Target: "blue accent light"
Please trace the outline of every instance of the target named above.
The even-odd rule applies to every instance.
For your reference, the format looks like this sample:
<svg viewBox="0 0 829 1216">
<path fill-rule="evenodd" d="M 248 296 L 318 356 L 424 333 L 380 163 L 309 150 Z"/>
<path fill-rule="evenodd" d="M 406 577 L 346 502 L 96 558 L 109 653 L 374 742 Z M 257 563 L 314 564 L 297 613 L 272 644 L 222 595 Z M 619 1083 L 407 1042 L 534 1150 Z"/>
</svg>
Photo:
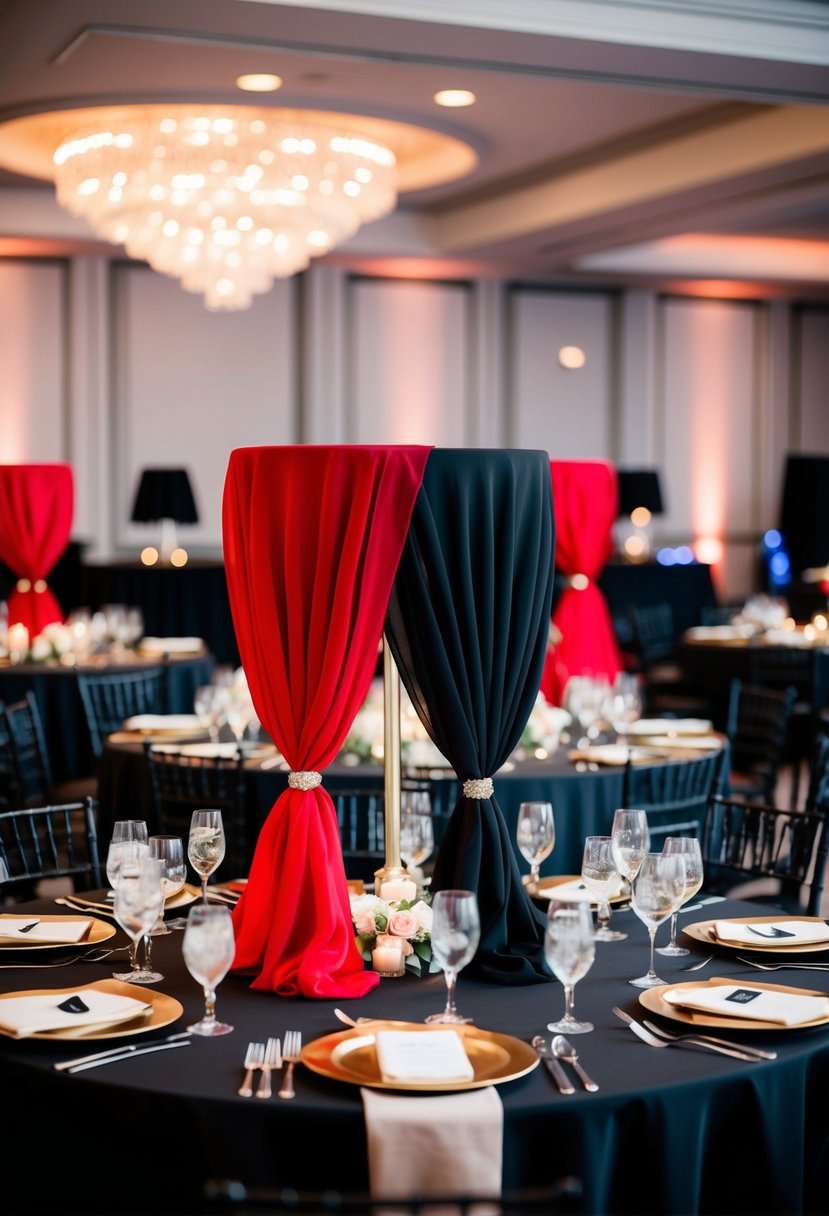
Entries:
<svg viewBox="0 0 829 1216">
<path fill-rule="evenodd" d="M 663 548 L 657 551 L 656 558 L 657 562 L 665 566 L 671 566 L 676 564 L 677 559 L 675 551 L 670 548 Z"/>
<path fill-rule="evenodd" d="M 688 545 L 678 546 L 675 552 L 676 554 L 676 560 L 678 564 L 685 565 L 693 563 L 695 559 L 693 551 Z"/>
<path fill-rule="evenodd" d="M 780 548 L 784 542 L 781 533 L 776 529 L 770 529 L 763 535 L 763 542 L 766 548 L 770 550 L 775 550 Z"/>
</svg>

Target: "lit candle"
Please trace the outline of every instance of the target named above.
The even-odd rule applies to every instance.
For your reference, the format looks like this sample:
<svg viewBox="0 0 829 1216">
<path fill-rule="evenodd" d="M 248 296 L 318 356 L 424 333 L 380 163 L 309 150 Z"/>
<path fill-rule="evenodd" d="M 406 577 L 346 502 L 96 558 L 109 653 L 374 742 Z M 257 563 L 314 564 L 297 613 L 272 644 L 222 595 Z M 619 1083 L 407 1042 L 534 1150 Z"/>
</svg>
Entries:
<svg viewBox="0 0 829 1216">
<path fill-rule="evenodd" d="M 8 630 L 8 648 L 12 662 L 22 661 L 29 649 L 29 632 L 27 627 L 23 624 L 19 622 L 10 626 Z"/>
<path fill-rule="evenodd" d="M 375 947 L 372 953 L 372 959 L 373 969 L 382 975 L 399 975 L 404 971 L 403 952 L 403 942 L 401 938 L 385 934 L 379 934 L 376 939 Z"/>
<path fill-rule="evenodd" d="M 389 902 L 395 902 L 403 900 L 412 901 L 417 897 L 417 885 L 413 880 L 406 878 L 388 879 L 380 885 L 379 895 L 380 899 Z"/>
</svg>

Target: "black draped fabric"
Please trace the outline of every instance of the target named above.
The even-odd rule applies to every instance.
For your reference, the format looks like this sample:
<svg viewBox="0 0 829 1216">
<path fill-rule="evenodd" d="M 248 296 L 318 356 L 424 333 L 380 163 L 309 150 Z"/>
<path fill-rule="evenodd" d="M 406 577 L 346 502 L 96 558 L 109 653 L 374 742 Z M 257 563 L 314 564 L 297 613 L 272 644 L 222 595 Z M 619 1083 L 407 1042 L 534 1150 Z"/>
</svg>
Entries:
<svg viewBox="0 0 829 1216">
<path fill-rule="evenodd" d="M 539 690 L 547 646 L 553 583 L 554 527 L 548 453 L 540 451 L 436 449 L 430 454 L 389 603 L 386 632 L 402 681 L 427 732 L 463 781 L 495 775 L 519 741 Z M 468 972 L 499 983 L 532 983 L 552 979 L 543 962 L 544 918 L 525 893 L 507 828 L 496 798 L 478 800 L 460 795 L 435 860 L 432 889 L 462 888 L 477 893 L 481 920 L 481 943 Z"/>
</svg>

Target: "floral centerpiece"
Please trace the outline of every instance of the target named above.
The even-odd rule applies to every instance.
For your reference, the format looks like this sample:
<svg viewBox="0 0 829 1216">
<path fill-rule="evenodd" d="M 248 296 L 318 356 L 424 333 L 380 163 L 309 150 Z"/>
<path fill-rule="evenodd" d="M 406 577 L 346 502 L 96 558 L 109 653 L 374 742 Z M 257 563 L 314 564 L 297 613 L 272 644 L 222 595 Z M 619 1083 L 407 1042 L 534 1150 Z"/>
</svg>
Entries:
<svg viewBox="0 0 829 1216">
<path fill-rule="evenodd" d="M 520 759 L 524 756 L 532 756 L 538 759 L 545 759 L 557 750 L 562 732 L 572 721 L 572 716 L 568 710 L 550 704 L 541 692 L 539 692 L 519 742 L 515 758 Z"/>
<path fill-rule="evenodd" d="M 385 901 L 371 893 L 351 897 L 351 913 L 358 945 L 364 960 L 371 961 L 373 947 L 379 933 L 402 938 L 405 966 L 419 978 L 442 970 L 432 958 L 431 943 L 432 911 L 426 894 L 415 901 Z"/>
<path fill-rule="evenodd" d="M 374 679 L 365 701 L 355 717 L 341 750 L 342 763 L 353 765 L 368 762 L 382 764 L 384 756 L 384 693 L 382 679 Z M 429 737 L 418 716 L 404 687 L 401 687 L 401 763 L 409 767 L 446 769 L 448 762 Z"/>
</svg>

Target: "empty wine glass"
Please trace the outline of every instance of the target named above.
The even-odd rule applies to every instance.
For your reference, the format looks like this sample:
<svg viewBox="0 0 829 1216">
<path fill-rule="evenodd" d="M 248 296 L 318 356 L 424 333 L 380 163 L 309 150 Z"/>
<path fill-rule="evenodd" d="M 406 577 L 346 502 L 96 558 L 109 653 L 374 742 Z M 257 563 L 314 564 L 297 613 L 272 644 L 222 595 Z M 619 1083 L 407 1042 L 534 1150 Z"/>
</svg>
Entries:
<svg viewBox="0 0 829 1216">
<path fill-rule="evenodd" d="M 136 841 L 147 844 L 149 836 L 148 827 L 146 820 L 134 819 L 116 820 L 113 824 L 110 838 L 112 842 Z"/>
<path fill-rule="evenodd" d="M 199 1021 L 186 1027 L 190 1032 L 206 1036 L 216 1036 L 228 1033 L 234 1029 L 232 1025 L 217 1020 L 215 1015 L 216 989 L 231 967 L 235 954 L 235 938 L 230 910 L 227 906 L 202 904 L 193 906 L 188 916 L 182 944 L 184 962 L 193 978 L 202 985 L 205 1004 L 204 1015 Z"/>
<path fill-rule="evenodd" d="M 591 908 L 586 900 L 568 901 L 551 900 L 548 909 L 544 946 L 545 959 L 552 972 L 563 983 L 565 995 L 565 1014 L 559 1021 L 547 1024 L 549 1030 L 565 1034 L 586 1033 L 593 1030 L 593 1023 L 577 1020 L 574 1016 L 574 989 L 577 981 L 585 975 L 592 965 L 595 957 L 595 941 Z"/>
<path fill-rule="evenodd" d="M 621 879 L 612 850 L 612 842 L 610 836 L 588 836 L 585 840 L 582 862 L 581 877 L 584 886 L 598 904 L 597 917 L 597 927 L 594 934 L 595 939 L 599 941 L 615 941 L 627 939 L 626 933 L 610 929 L 611 911 L 609 900 L 618 891 Z"/>
<path fill-rule="evenodd" d="M 252 704 L 248 700 L 237 697 L 230 697 L 227 703 L 225 711 L 225 719 L 236 740 L 237 744 L 241 749 L 247 728 L 254 715 Z"/>
<path fill-rule="evenodd" d="M 149 855 L 162 860 L 162 883 L 165 901 L 183 889 L 186 881 L 186 865 L 182 838 L 174 835 L 157 835 L 149 837 Z M 164 921 L 164 908 L 162 907 L 159 917 L 149 936 L 165 935 L 171 933 Z"/>
<path fill-rule="evenodd" d="M 615 810 L 611 828 L 612 851 L 620 875 L 632 885 L 650 845 L 650 838 L 646 812 L 640 809 L 620 809 Z"/>
<path fill-rule="evenodd" d="M 654 967 L 655 935 L 657 927 L 679 906 L 685 892 L 685 867 L 683 857 L 678 854 L 646 853 L 632 887 L 632 909 L 648 929 L 650 941 L 650 965 L 647 973 L 628 982 L 637 987 L 650 988 L 666 983 L 656 975 Z"/>
<path fill-rule="evenodd" d="M 207 730 L 211 741 L 215 743 L 219 738 L 219 726 L 224 714 L 228 699 L 228 688 L 210 684 L 198 687 L 195 692 L 193 705 L 195 713 L 199 720 L 200 725 Z"/>
<path fill-rule="evenodd" d="M 430 857 L 434 849 L 434 832 L 429 791 L 415 791 L 407 793 L 401 810 L 400 831 L 400 850 L 407 867 L 419 869 L 423 863 Z"/>
<path fill-rule="evenodd" d="M 530 873 L 527 886 L 529 891 L 537 893 L 540 873 L 540 864 L 552 853 L 555 843 L 555 827 L 552 803 L 543 801 L 526 801 L 519 805 L 516 833 L 516 840 L 521 854 L 530 864 Z"/>
<path fill-rule="evenodd" d="M 163 905 L 163 893 L 161 877 L 161 862 L 156 858 L 151 858 L 142 846 L 122 841 L 121 863 L 117 874 L 113 907 L 113 914 L 118 923 L 131 939 L 130 954 L 130 970 L 126 972 L 113 972 L 113 978 L 132 983 L 149 984 L 164 979 L 162 974 L 140 965 L 137 955 L 139 941 L 148 934 L 155 922 Z"/>
<path fill-rule="evenodd" d="M 149 850 L 147 839 L 131 838 L 122 835 L 121 839 L 112 839 L 108 847 L 105 866 L 108 883 L 111 889 L 109 893 L 113 898 L 120 869 L 125 856 L 147 854 Z M 128 821 L 135 823 L 140 821 Z"/>
<path fill-rule="evenodd" d="M 458 972 L 470 962 L 474 956 L 480 939 L 480 922 L 477 898 L 474 892 L 463 890 L 442 890 L 435 895 L 432 904 L 432 925 L 431 938 L 433 958 L 444 971 L 446 986 L 446 1004 L 443 1011 L 426 1017 L 426 1023 L 469 1023 L 472 1019 L 459 1015 L 455 1003 L 455 990 Z"/>
<path fill-rule="evenodd" d="M 207 903 L 207 885 L 209 876 L 218 868 L 225 855 L 225 836 L 222 819 L 221 811 L 213 809 L 193 810 L 188 840 L 188 859 L 200 877 L 202 900 Z"/>
<path fill-rule="evenodd" d="M 669 944 L 656 950 L 658 954 L 671 957 L 687 955 L 689 950 L 678 945 L 676 940 L 678 912 L 701 888 L 703 881 L 703 863 L 700 842 L 696 837 L 667 837 L 663 846 L 663 854 L 677 854 L 683 857 L 685 865 L 685 891 L 679 907 L 672 912 L 671 919 L 671 936 Z"/>
</svg>

